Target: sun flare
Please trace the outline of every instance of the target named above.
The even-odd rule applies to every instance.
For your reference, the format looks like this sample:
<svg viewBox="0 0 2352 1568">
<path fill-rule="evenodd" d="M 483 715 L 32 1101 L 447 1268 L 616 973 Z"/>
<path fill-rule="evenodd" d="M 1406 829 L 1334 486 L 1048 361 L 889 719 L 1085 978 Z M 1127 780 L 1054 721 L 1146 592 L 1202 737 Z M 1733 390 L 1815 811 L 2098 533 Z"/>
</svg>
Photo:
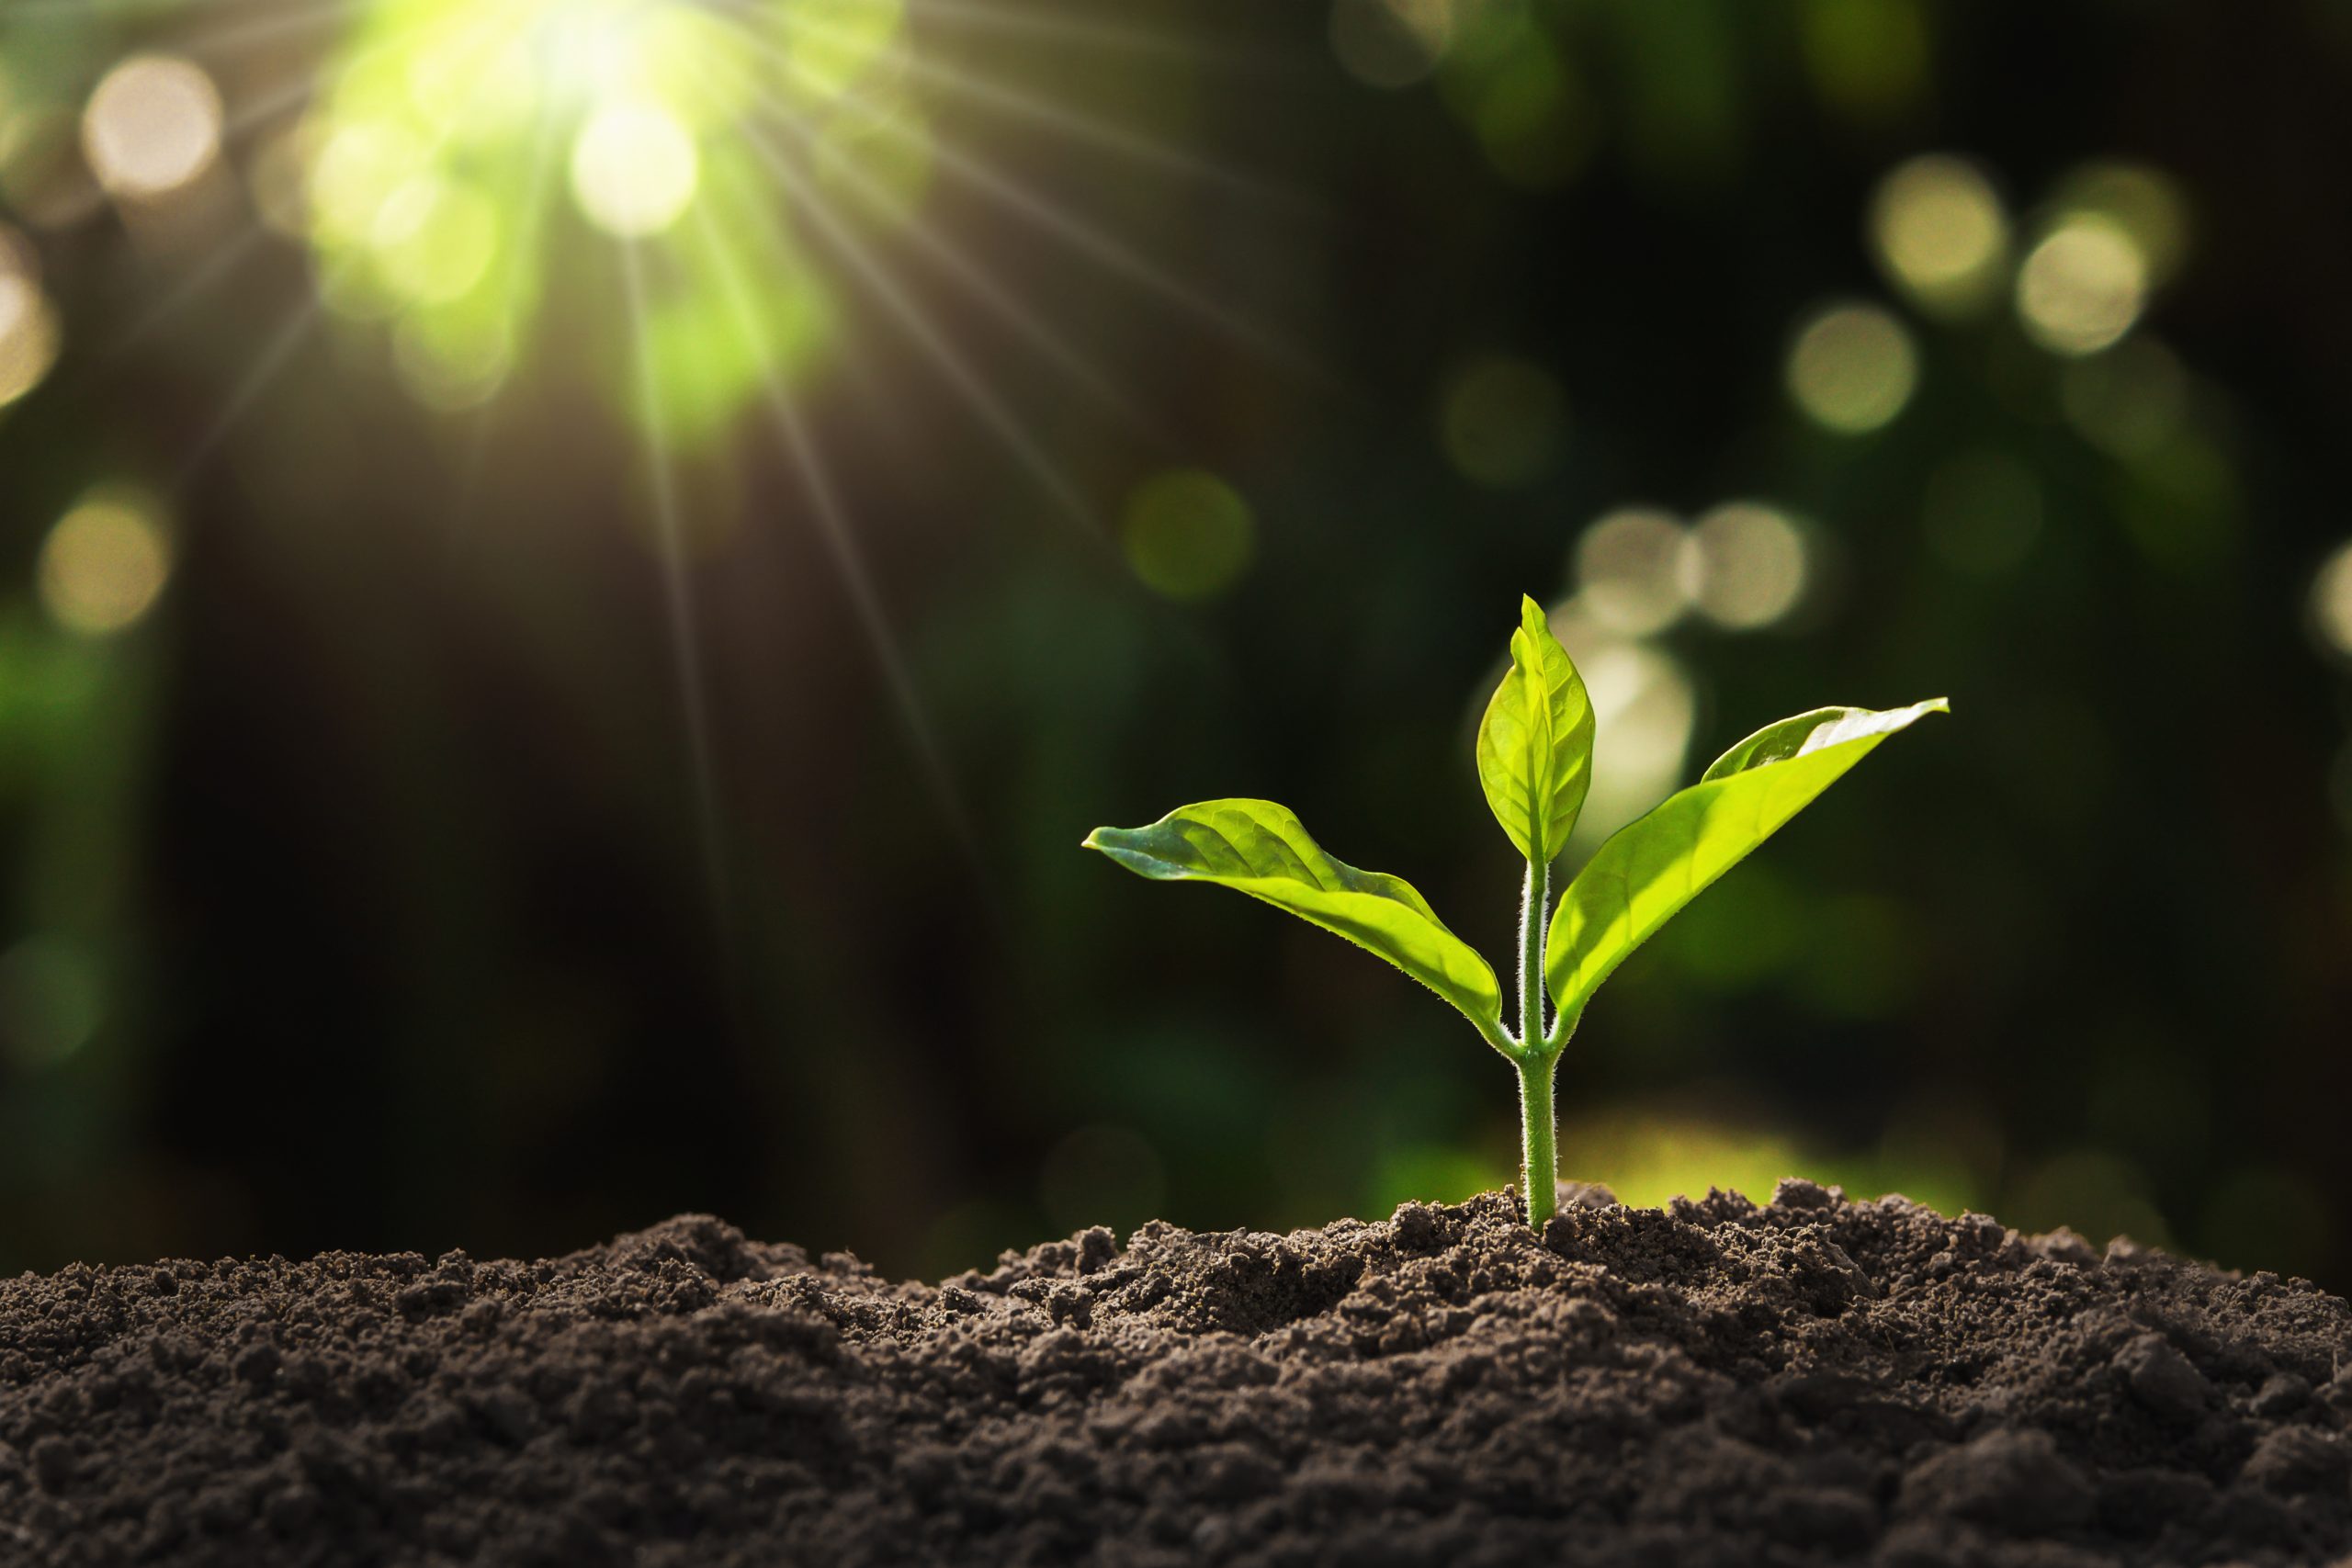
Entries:
<svg viewBox="0 0 2352 1568">
<path fill-rule="evenodd" d="M 910 45 L 900 0 L 380 0 L 343 42 L 312 112 L 293 133 L 307 162 L 305 229 L 330 310 L 346 319 L 384 323 L 401 378 L 424 402 L 455 409 L 492 397 L 537 344 L 582 345 L 624 409 L 641 403 L 632 347 L 608 343 L 615 297 L 610 270 L 582 254 L 600 242 L 646 247 L 641 329 L 671 437 L 688 445 L 717 433 L 763 389 L 767 367 L 736 344 L 740 318 L 682 220 L 698 205 L 760 290 L 759 317 L 786 333 L 788 367 L 806 367 L 832 327 L 831 293 L 802 246 L 800 215 L 752 148 L 763 135 L 797 143 L 801 162 L 820 170 L 845 164 L 857 175 L 871 144 L 886 144 L 898 165 L 922 164 L 929 128 L 904 91 Z"/>
</svg>

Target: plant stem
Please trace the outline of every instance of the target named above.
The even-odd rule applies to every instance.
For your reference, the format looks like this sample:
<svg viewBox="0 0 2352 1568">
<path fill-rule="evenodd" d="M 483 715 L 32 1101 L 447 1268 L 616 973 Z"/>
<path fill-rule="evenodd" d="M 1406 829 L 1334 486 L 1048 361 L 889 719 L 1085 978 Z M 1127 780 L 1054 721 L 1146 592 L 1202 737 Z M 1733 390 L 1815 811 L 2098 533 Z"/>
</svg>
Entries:
<svg viewBox="0 0 2352 1568">
<path fill-rule="evenodd" d="M 1539 1233 L 1555 1212 L 1556 1198 L 1556 1155 L 1554 1102 L 1554 1077 L 1557 1057 L 1543 1049 L 1539 1042 L 1536 1050 L 1519 1061 L 1522 1107 L 1522 1186 L 1530 1225 Z"/>
<path fill-rule="evenodd" d="M 1521 1083 L 1522 1116 L 1522 1188 L 1531 1226 L 1540 1232 L 1555 1210 L 1556 1182 L 1555 1127 L 1553 1097 L 1556 1052 L 1548 1048 L 1544 1021 L 1543 959 L 1549 904 L 1549 866 L 1530 859 L 1523 894 L 1521 959 L 1521 1053 L 1517 1059 Z"/>
<path fill-rule="evenodd" d="M 1543 959 L 1549 887 L 1549 869 L 1530 861 L 1524 886 L 1521 931 L 1520 995 L 1521 1018 L 1521 1043 L 1530 1054 L 1540 1054 L 1544 1041 Z"/>
</svg>

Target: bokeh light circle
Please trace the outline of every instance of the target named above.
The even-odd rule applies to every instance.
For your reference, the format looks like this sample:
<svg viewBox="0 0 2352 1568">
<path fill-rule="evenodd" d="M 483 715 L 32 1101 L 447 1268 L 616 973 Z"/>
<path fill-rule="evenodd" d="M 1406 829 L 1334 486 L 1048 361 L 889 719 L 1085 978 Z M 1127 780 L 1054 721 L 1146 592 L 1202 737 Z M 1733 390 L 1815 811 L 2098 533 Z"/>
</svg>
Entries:
<svg viewBox="0 0 2352 1568">
<path fill-rule="evenodd" d="M 1804 537 L 1795 523 L 1779 509 L 1749 501 L 1722 504 L 1702 516 L 1691 530 L 1682 558 L 1682 581 L 1687 595 L 1708 620 L 1728 630 L 1747 631 L 1772 626 L 1789 616 L 1803 601 L 1809 580 L 1809 558 Z"/>
<path fill-rule="evenodd" d="M 1333 0 L 1329 28 L 1332 49 L 1343 68 L 1366 85 L 1394 89 L 1410 85 L 1429 76 L 1444 55 L 1453 29 L 1453 0 Z"/>
<path fill-rule="evenodd" d="M 142 200 L 164 197 L 190 184 L 213 165 L 220 154 L 224 120 L 220 97 L 209 77 L 198 65 L 175 58 L 145 54 L 124 61 L 103 79 L 88 102 L 83 119 L 83 147 L 90 170 L 104 189 L 119 199 Z"/>
<path fill-rule="evenodd" d="M 1786 384 L 1792 399 L 1813 422 L 1841 434 L 1862 434 L 1883 427 L 1900 413 L 1917 389 L 1918 360 L 1908 332 L 1888 310 L 1870 303 L 1834 306 L 1818 313 L 1801 329 L 1792 347 L 1786 368 Z"/>
<path fill-rule="evenodd" d="M 1973 163 L 1951 155 L 1930 154 L 1910 160 L 1887 174 L 1873 195 L 1870 219 L 1871 244 L 1882 269 L 1891 282 L 1929 309 L 1958 311 L 1984 303 L 1996 294 L 2009 243 L 2008 220 L 1996 192 L 1984 172 Z"/>
<path fill-rule="evenodd" d="M 0 269 L 0 409 L 18 400 L 37 387 L 51 369 L 61 346 L 62 330 L 56 311 L 30 272 Z"/>
<path fill-rule="evenodd" d="M 2311 600 L 2312 623 L 2318 636 L 2333 653 L 2352 660 L 2352 543 L 2345 544 L 2329 556 L 2314 577 Z"/>
<path fill-rule="evenodd" d="M 572 191 L 583 214 L 599 228 L 618 238 L 641 239 L 661 233 L 675 223 L 694 198 L 699 177 L 699 158 L 694 139 L 674 115 L 661 107 L 624 103 L 602 110 L 586 121 L 574 142 L 571 164 Z"/>
<path fill-rule="evenodd" d="M 1681 618 L 1691 604 L 1683 559 L 1687 538 L 1683 524 L 1671 513 L 1652 508 L 1634 507 L 1616 511 L 1596 521 L 1578 541 L 1575 557 L 1579 607 L 1602 626 L 1626 636 L 1646 636 L 1665 629 Z"/>
<path fill-rule="evenodd" d="M 1215 598 L 1228 591 L 1247 570 L 1255 556 L 1255 522 L 1248 503 L 1225 480 L 1200 469 L 1178 469 L 1157 475 L 1137 487 L 1125 508 L 1121 537 L 1132 569 L 1146 584 L 1170 599 L 1192 603 Z"/>
<path fill-rule="evenodd" d="M 2030 336 L 2045 348 L 2066 356 L 2094 354 L 2118 343 L 2138 320 L 2145 305 L 2149 281 L 2147 260 L 2129 232 L 2112 220 L 2098 215 L 2080 215 L 2064 220 L 2034 247 L 2019 270 L 2016 293 L 2018 315 Z"/>
<path fill-rule="evenodd" d="M 36 571 L 42 605 L 61 626 L 84 636 L 105 637 L 123 631 L 145 616 L 161 594 L 171 570 L 170 550 L 153 506 L 130 493 L 100 493 L 82 502 L 56 525 L 42 546 Z"/>
<path fill-rule="evenodd" d="M 2098 161 L 2069 171 L 2053 194 L 2053 202 L 2066 211 L 2101 217 L 2127 233 L 2143 259 L 2151 289 L 2168 282 L 2186 263 L 2190 246 L 2191 224 L 2188 199 L 2174 177 L 2150 165 L 2120 161 Z"/>
<path fill-rule="evenodd" d="M 1588 599 L 1581 595 L 1550 613 L 1550 625 L 1583 676 L 1595 715 L 1595 755 L 1607 761 L 1595 772 L 1575 838 L 1594 844 L 1651 807 L 1679 784 L 1695 725 L 1699 695 L 1689 674 L 1669 651 L 1613 628 L 1592 615 Z"/>
<path fill-rule="evenodd" d="M 1476 483 L 1495 489 L 1522 488 L 1542 479 L 1555 468 L 1565 442 L 1567 404 L 1557 379 L 1541 367 L 1516 358 L 1496 357 L 1478 361 L 1461 371 L 1446 387 L 1440 409 L 1441 434 L 1447 455 L 1457 470 Z"/>
<path fill-rule="evenodd" d="M 370 235 L 383 276 L 403 297 L 424 305 L 445 304 L 464 298 L 481 281 L 497 254 L 500 223 L 488 198 L 465 186 L 424 175 L 403 184 L 377 210 Z"/>
</svg>

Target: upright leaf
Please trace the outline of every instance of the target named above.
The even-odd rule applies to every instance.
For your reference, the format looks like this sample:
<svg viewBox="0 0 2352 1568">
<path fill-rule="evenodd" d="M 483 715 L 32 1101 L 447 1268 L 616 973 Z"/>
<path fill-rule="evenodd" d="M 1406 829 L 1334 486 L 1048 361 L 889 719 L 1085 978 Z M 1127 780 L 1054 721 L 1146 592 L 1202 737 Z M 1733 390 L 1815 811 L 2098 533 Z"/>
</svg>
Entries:
<svg viewBox="0 0 2352 1568">
<path fill-rule="evenodd" d="M 1351 867 L 1324 853 L 1290 810 L 1267 800 L 1223 799 L 1183 807 L 1149 827 L 1136 829 L 1097 829 L 1083 842 L 1145 877 L 1165 881 L 1194 880 L 1227 886 L 1289 911 L 1387 960 L 1448 1000 L 1490 1037 L 1498 1026 L 1501 993 L 1490 965 L 1442 922 L 1419 893 L 1400 878 Z"/>
<path fill-rule="evenodd" d="M 1710 767 L 1699 784 L 1676 795 L 1610 839 L 1572 883 L 1560 901 L 1546 943 L 1545 976 L 1551 996 L 1563 1016 L 1574 1016 L 1617 964 L 1687 903 L 1790 819 L 1886 739 L 1928 713 L 1950 711 L 1941 698 L 1894 711 L 1827 708 L 1780 721 L 1739 743 Z"/>
<path fill-rule="evenodd" d="M 1523 598 L 1521 625 L 1510 640 L 1511 664 L 1487 706 L 1477 735 L 1476 757 L 1483 789 L 1493 813 L 1521 853 L 1539 864 L 1548 864 L 1566 846 L 1589 790 L 1594 728 L 1594 713 L 1579 674 L 1550 629 L 1544 612 L 1533 600 Z"/>
</svg>

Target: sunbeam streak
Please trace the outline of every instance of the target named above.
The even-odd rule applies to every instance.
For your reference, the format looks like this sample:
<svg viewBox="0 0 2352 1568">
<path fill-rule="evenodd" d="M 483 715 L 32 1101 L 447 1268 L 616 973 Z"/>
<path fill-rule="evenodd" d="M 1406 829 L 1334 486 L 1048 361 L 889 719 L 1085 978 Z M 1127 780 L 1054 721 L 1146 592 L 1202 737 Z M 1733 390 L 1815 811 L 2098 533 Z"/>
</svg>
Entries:
<svg viewBox="0 0 2352 1568">
<path fill-rule="evenodd" d="M 1170 444 L 1168 436 L 1103 370 L 989 271 L 944 240 L 919 216 L 908 222 L 904 237 L 929 263 L 1017 333 L 1029 346 L 1079 385 L 1135 432 L 1163 446 Z M 893 212 L 894 197 L 852 159 L 792 118 L 782 122 L 809 160 L 822 162 L 825 172 L 856 196 L 871 215 L 886 218 Z"/>
<path fill-rule="evenodd" d="M 905 661 L 856 541 L 849 508 L 773 353 L 763 353 L 766 397 L 792 471 L 797 479 L 820 540 L 835 566 L 935 800 L 976 869 L 980 865 L 979 837 Z M 757 312 L 741 263 L 706 207 L 696 226 L 743 332 L 758 334 Z"/>
<path fill-rule="evenodd" d="M 249 96 L 232 107 L 222 125 L 223 147 L 238 141 L 287 113 L 312 103 L 335 81 L 366 65 L 383 52 L 380 47 L 329 66 L 318 74 L 296 73 L 256 96 Z"/>
<path fill-rule="evenodd" d="M 534 141 L 528 168 L 521 181 L 521 220 L 532 249 L 540 242 L 548 219 L 548 195 L 552 184 L 560 127 L 551 117 L 542 117 Z M 490 454 L 491 439 L 499 404 L 494 400 L 484 398 L 473 412 L 473 420 L 452 521 L 461 527 L 469 521 L 480 493 Z"/>
<path fill-rule="evenodd" d="M 1043 126 L 1071 141 L 1188 178 L 1207 182 L 1274 206 L 1309 211 L 1313 205 L 1297 192 L 1227 168 L 1140 132 L 908 51 L 898 61 L 898 69 L 910 79 L 1007 117 Z M 837 25 L 830 25 L 801 10 L 761 7 L 755 0 L 712 0 L 733 16 L 739 26 L 757 28 L 742 19 L 748 15 L 771 23 L 786 39 L 811 38 L 837 45 L 854 37 Z"/>
<path fill-rule="evenodd" d="M 925 138 L 922 149 L 935 164 L 1001 207 L 1101 265 L 1142 287 L 1271 362 L 1321 386 L 1337 386 L 1337 379 L 1306 353 L 1259 324 L 1210 299 L 1135 253 L 1129 246 L 995 167 L 989 160 L 944 141 Z M 890 106 L 861 88 L 843 96 L 873 112 L 865 129 L 873 135 L 905 143 L 918 134 L 889 113 Z M 754 47 L 770 55 L 790 75 L 803 69 L 791 55 L 730 15 L 723 19 Z M 797 132 L 790 107 L 764 101 L 759 107 L 760 117 Z M 762 144 L 755 125 L 747 117 L 741 130 L 755 147 Z"/>
<path fill-rule="evenodd" d="M 1138 255 L 1129 246 L 1003 174 L 983 158 L 943 145 L 936 153 L 940 166 L 1067 245 L 1206 323 L 1269 361 L 1319 384 L 1333 385 L 1337 379 L 1305 352 L 1255 322 L 1215 302 Z"/>
<path fill-rule="evenodd" d="M 182 487 L 188 483 L 288 363 L 318 320 L 320 306 L 315 296 L 306 294 L 296 303 L 288 317 L 263 347 L 210 423 L 189 450 L 181 466 L 177 480 Z"/>
<path fill-rule="evenodd" d="M 852 276 L 868 290 L 933 363 L 940 373 L 1089 538 L 1102 545 L 1101 524 L 1093 510 L 956 347 L 833 209 L 830 199 L 756 128 L 746 122 L 742 130 L 747 143 L 833 248 Z"/>
<path fill-rule="evenodd" d="M 1023 291 L 922 214 L 923 197 L 941 182 L 1269 361 L 1328 384 L 1321 368 L 1277 335 L 981 151 L 942 139 L 927 116 L 933 93 L 1041 127 L 1052 137 L 1232 189 L 1261 185 L 1179 148 L 947 60 L 918 58 L 906 12 L 1098 47 L 1146 41 L 1124 28 L 1023 12 L 986 0 L 190 0 L 176 7 L 131 2 L 104 14 L 175 20 L 190 53 L 239 50 L 350 16 L 354 27 L 313 69 L 246 83 L 218 125 L 223 147 L 309 106 L 266 156 L 285 164 L 267 226 L 304 237 L 321 302 L 352 330 L 385 333 L 391 364 L 417 400 L 451 413 L 489 401 L 537 343 L 546 375 L 591 375 L 653 446 L 661 474 L 722 441 L 746 402 L 790 394 L 848 327 L 835 283 L 874 305 L 1093 548 L 1107 544 L 1098 506 L 1025 420 L 911 268 L 1085 396 L 1085 404 L 1164 451 L 1177 445 L 1069 332 L 1064 314 Z M 206 240 L 164 297 L 113 345 L 115 355 L 224 286 L 266 236 L 254 226 Z M 564 197 L 627 257 L 629 343 L 615 342 L 610 287 L 577 263 L 578 226 L 560 223 Z M 718 245 L 682 245 L 673 226 L 690 215 Z M 0 1 L 0 14 L 48 15 L 52 0 Z M 255 369 L 272 375 L 291 344 L 273 338 Z M 662 477 L 652 499 L 676 501 L 675 479 Z"/>
<path fill-rule="evenodd" d="M 263 251 L 269 231 L 250 220 L 212 248 L 200 264 L 175 281 L 164 297 L 99 348 L 101 362 L 118 360 Z"/>
<path fill-rule="evenodd" d="M 1193 39 L 1137 25 L 1044 16 L 967 0 L 905 0 L 909 12 L 977 31 L 989 30 L 1017 34 L 1064 45 L 1163 56 L 1186 64 L 1226 58 L 1222 51 L 1211 50 Z"/>
<path fill-rule="evenodd" d="M 675 679 L 688 748 L 692 794 L 710 911 L 723 962 L 732 973 L 734 928 L 718 795 L 714 749 L 701 657 L 698 624 L 686 568 L 684 523 L 661 383 L 647 342 L 647 293 L 642 253 L 636 241 L 620 247 L 649 460 L 650 482 Z"/>
<path fill-rule="evenodd" d="M 135 20 L 142 17 L 164 16 L 183 7 L 183 0 L 10 0 L 0 6 L 0 20 L 12 22 L 40 21 L 83 24 L 95 19 Z M 226 0 L 191 0 L 200 6 L 220 6 Z"/>
<path fill-rule="evenodd" d="M 278 226 L 301 225 L 323 295 L 338 318 L 383 323 L 399 373 L 419 400 L 451 412 L 491 398 L 555 328 L 559 354 L 600 313 L 564 235 L 547 223 L 550 182 L 537 179 L 518 202 L 512 173 L 553 138 L 559 158 L 568 148 L 573 203 L 607 234 L 673 254 L 664 232 L 731 164 L 766 169 L 800 220 L 767 228 L 775 243 L 753 262 L 768 333 L 785 333 L 788 379 L 833 349 L 843 323 L 825 297 L 824 272 L 837 270 L 897 321 L 1069 514 L 1092 513 L 916 295 L 886 274 L 910 264 L 935 274 L 1022 348 L 1084 391 L 1091 406 L 1161 448 L 1167 434 L 1045 308 L 937 231 L 919 210 L 931 186 L 944 182 L 1273 363 L 1327 385 L 1331 380 L 1298 349 L 971 147 L 944 141 L 915 89 L 1029 121 L 1057 138 L 1234 189 L 1262 185 L 1163 142 L 955 64 L 919 57 L 898 0 L 291 0 L 275 11 L 196 0 L 175 14 L 193 52 L 235 49 L 348 14 L 356 24 L 315 70 L 244 85 L 227 110 L 219 141 L 236 145 L 309 106 L 301 125 L 283 133 L 292 196 Z M 703 452 L 766 378 L 757 346 L 724 331 L 712 282 L 660 273 L 646 327 L 676 450 Z M 1067 26 L 1098 44 L 1115 32 L 970 0 L 936 0 L 937 14 L 1049 36 Z M 207 292 L 253 242 L 205 257 L 133 337 Z M 587 356 L 616 406 L 643 414 L 624 355 Z M 886 229 L 899 235 L 899 258 L 883 265 L 869 246 Z M 747 214 L 734 213 L 729 246 L 745 252 Z M 823 270 L 805 261 L 812 240 L 826 257 Z"/>
<path fill-rule="evenodd" d="M 193 57 L 212 60 L 346 21 L 373 0 L 306 0 L 305 4 L 275 7 L 272 14 L 241 21 L 220 23 L 194 29 L 179 40 L 177 47 Z"/>
</svg>

